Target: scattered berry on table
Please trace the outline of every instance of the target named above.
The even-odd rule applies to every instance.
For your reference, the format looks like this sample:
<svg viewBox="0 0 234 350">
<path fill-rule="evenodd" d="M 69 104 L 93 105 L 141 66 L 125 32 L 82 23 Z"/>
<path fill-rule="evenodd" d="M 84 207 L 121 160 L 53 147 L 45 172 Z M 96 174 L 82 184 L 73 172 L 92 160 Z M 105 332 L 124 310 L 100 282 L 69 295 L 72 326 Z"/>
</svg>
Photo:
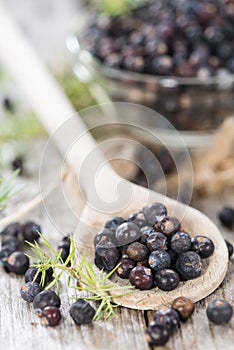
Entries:
<svg viewBox="0 0 234 350">
<path fill-rule="evenodd" d="M 95 310 L 86 300 L 82 299 L 78 299 L 71 305 L 70 310 L 70 315 L 75 323 L 78 325 L 91 323 L 95 314 Z"/>
<path fill-rule="evenodd" d="M 146 242 L 147 246 L 151 252 L 155 250 L 166 250 L 168 246 L 167 239 L 167 237 L 163 234 L 160 232 L 152 232 L 148 237 Z"/>
<path fill-rule="evenodd" d="M 39 237 L 39 233 L 41 233 L 41 227 L 35 223 L 33 222 L 26 222 L 22 227 L 22 233 L 24 240 L 31 242 L 38 241 Z"/>
<path fill-rule="evenodd" d="M 170 337 L 171 333 L 171 332 L 170 328 L 152 323 L 152 324 L 149 325 L 146 330 L 146 339 L 147 341 L 150 345 L 161 346 L 165 345 L 168 341 Z"/>
<path fill-rule="evenodd" d="M 201 258 L 206 258 L 210 257 L 213 253 L 215 248 L 214 245 L 213 241 L 208 238 L 209 237 L 201 236 L 196 236 L 192 238 L 192 245 L 191 250 L 196 252 L 196 253 L 200 255 Z"/>
<path fill-rule="evenodd" d="M 61 259 L 64 263 L 65 262 L 69 255 L 70 251 L 70 238 L 69 236 L 65 236 L 65 238 L 64 236 L 61 242 L 59 242 L 58 247 L 58 251 L 61 251 Z"/>
<path fill-rule="evenodd" d="M 128 257 L 132 260 L 138 262 L 138 261 L 142 261 L 147 259 L 149 255 L 149 249 L 144 245 L 138 242 L 134 242 L 129 245 L 126 252 L 127 252 Z"/>
<path fill-rule="evenodd" d="M 22 286 L 20 292 L 21 296 L 25 301 L 30 303 L 33 302 L 34 299 L 42 290 L 41 286 L 38 283 L 34 282 L 36 283 L 31 282 L 27 282 L 26 284 Z"/>
<path fill-rule="evenodd" d="M 10 235 L 4 235 L 2 239 L 2 243 L 1 241 L 2 247 L 8 247 L 14 249 L 15 251 L 19 249 L 20 244 L 19 240 L 15 237 Z"/>
<path fill-rule="evenodd" d="M 151 253 L 149 257 L 148 262 L 151 268 L 156 271 L 169 267 L 171 263 L 171 259 L 169 254 L 164 250 L 156 250 Z"/>
<path fill-rule="evenodd" d="M 225 242 L 227 246 L 229 257 L 230 259 L 233 254 L 233 249 L 234 251 L 233 246 L 229 241 L 225 240 Z"/>
<path fill-rule="evenodd" d="M 118 227 L 116 231 L 116 242 L 117 246 L 120 246 L 128 244 L 133 242 L 139 239 L 140 237 L 140 230 L 138 226 L 135 223 L 131 222 L 125 222 Z"/>
<path fill-rule="evenodd" d="M 231 320 L 233 313 L 233 309 L 231 305 L 227 301 L 220 299 L 216 299 L 218 300 L 214 300 L 211 302 L 209 304 L 206 311 L 208 319 L 213 323 L 218 324 L 218 325 L 227 323 Z"/>
<path fill-rule="evenodd" d="M 110 219 L 106 222 L 105 227 L 105 228 L 115 230 L 123 223 L 127 221 L 126 220 L 120 217 L 114 217 Z"/>
<path fill-rule="evenodd" d="M 180 322 L 180 318 L 178 313 L 175 309 L 171 308 L 163 308 L 158 310 L 157 310 L 154 315 L 154 321 L 153 321 L 156 325 L 165 326 L 169 327 L 171 330 L 178 326 Z"/>
<path fill-rule="evenodd" d="M 19 175 L 23 175 L 24 171 L 24 162 L 23 158 L 24 157 L 18 156 L 17 157 L 13 159 L 11 163 L 11 168 L 12 166 L 13 171 L 17 170 L 19 171 Z"/>
<path fill-rule="evenodd" d="M 111 271 L 116 265 L 119 259 L 119 252 L 115 245 L 112 243 L 113 242 L 100 240 L 98 244 L 96 245 L 95 250 L 95 262 L 96 266 L 100 269 L 104 269 L 106 271 Z"/>
<path fill-rule="evenodd" d="M 162 269 L 158 271 L 157 271 L 154 278 L 155 285 L 160 289 L 166 291 L 170 291 L 176 289 L 180 281 L 180 278 L 177 272 L 171 269 Z"/>
<path fill-rule="evenodd" d="M 191 246 L 191 239 L 190 235 L 186 232 L 182 231 L 178 231 L 171 236 L 170 245 L 171 250 L 178 254 L 185 252 L 189 250 Z"/>
<path fill-rule="evenodd" d="M 120 264 L 116 271 L 117 275 L 122 278 L 125 279 L 129 278 L 129 274 L 132 269 L 136 266 L 136 262 L 128 258 L 123 258 L 118 261 L 117 265 Z"/>
<path fill-rule="evenodd" d="M 162 232 L 162 233 L 168 237 L 180 229 L 180 223 L 178 219 L 174 217 L 165 216 L 161 221 L 157 222 L 154 226 L 156 231 Z"/>
<path fill-rule="evenodd" d="M 39 309 L 43 310 L 45 307 L 50 306 L 54 306 L 58 308 L 60 307 L 61 303 L 59 296 L 53 291 L 49 290 L 48 290 L 40 292 L 33 300 L 33 305 L 34 309 Z"/>
<path fill-rule="evenodd" d="M 41 319 L 41 324 L 44 326 L 48 326 L 52 327 L 58 325 L 61 319 L 61 314 L 59 308 L 58 308 L 54 306 L 48 306 L 43 309 L 40 317 Z"/>
<path fill-rule="evenodd" d="M 230 228 L 234 225 L 234 208 L 230 207 L 224 207 L 219 211 L 218 216 L 222 224 L 227 227 Z"/>
<path fill-rule="evenodd" d="M 194 310 L 194 303 L 189 299 L 185 297 L 182 296 L 175 299 L 172 304 L 172 308 L 176 310 L 178 313 L 182 321 L 187 319 L 193 314 Z"/>
<path fill-rule="evenodd" d="M 200 276 L 202 271 L 202 262 L 200 257 L 197 253 L 190 251 L 183 253 L 178 257 L 176 264 L 176 268 L 179 273 L 186 280 L 192 279 L 196 278 Z"/>
<path fill-rule="evenodd" d="M 30 267 L 25 273 L 25 283 L 31 282 L 36 282 L 40 284 L 41 280 L 42 274 L 40 271 L 38 274 L 38 269 L 35 267 Z M 35 278 L 35 281 L 34 280 L 34 279 L 37 274 L 36 280 Z"/>
<path fill-rule="evenodd" d="M 19 251 L 15 251 L 8 257 L 7 264 L 8 269 L 9 267 L 10 272 L 13 272 L 20 275 L 25 273 L 29 267 L 29 259 L 24 253 Z"/>
<path fill-rule="evenodd" d="M 130 283 L 136 287 L 137 289 L 144 290 L 150 289 L 153 285 L 153 274 L 150 268 L 147 268 L 143 266 L 135 266 L 131 271 L 129 275 L 129 279 Z"/>
<path fill-rule="evenodd" d="M 19 234 L 21 231 L 21 225 L 17 222 L 13 222 L 15 223 L 12 223 L 6 226 L 2 232 L 0 233 L 3 235 L 9 235 L 13 236 L 17 238 Z"/>
</svg>

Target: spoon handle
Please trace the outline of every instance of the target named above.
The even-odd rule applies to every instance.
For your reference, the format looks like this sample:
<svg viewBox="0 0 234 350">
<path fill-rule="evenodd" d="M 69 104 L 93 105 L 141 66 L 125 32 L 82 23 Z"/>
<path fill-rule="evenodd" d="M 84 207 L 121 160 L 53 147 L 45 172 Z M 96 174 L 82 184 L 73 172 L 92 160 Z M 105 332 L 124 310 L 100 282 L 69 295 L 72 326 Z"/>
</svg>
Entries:
<svg viewBox="0 0 234 350">
<path fill-rule="evenodd" d="M 0 61 L 6 68 L 14 79 L 17 81 L 27 97 L 33 109 L 49 134 L 53 139 L 62 156 L 66 156 L 66 160 L 70 165 L 76 174 L 79 172 L 82 164 L 91 152 L 95 151 L 95 157 L 92 157 L 92 164 L 89 164 L 92 177 L 93 175 L 92 166 L 94 170 L 106 163 L 100 151 L 98 151 L 96 142 L 89 133 L 85 125 L 56 81 L 50 73 L 48 68 L 42 63 L 37 54 L 27 41 L 23 34 L 19 31 L 16 25 L 1 2 L 0 7 Z M 80 174 L 79 179 L 85 190 L 88 190 L 90 180 L 88 174 Z M 107 165 L 102 170 L 109 174 L 112 172 L 111 166 Z"/>
</svg>

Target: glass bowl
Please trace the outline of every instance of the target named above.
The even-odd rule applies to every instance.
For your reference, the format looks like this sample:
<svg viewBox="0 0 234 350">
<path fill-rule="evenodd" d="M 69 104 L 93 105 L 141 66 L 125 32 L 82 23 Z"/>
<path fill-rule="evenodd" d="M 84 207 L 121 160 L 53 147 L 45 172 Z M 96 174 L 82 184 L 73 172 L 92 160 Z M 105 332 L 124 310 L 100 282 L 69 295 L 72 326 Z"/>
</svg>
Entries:
<svg viewBox="0 0 234 350">
<path fill-rule="evenodd" d="M 220 70 L 219 75 L 207 78 L 196 78 L 166 77 L 140 73 L 137 73 L 123 69 L 118 69 L 110 67 L 103 63 L 86 50 L 82 39 L 82 35 L 84 28 L 87 24 L 88 18 L 84 16 L 82 22 L 80 21 L 81 15 L 79 19 L 75 18 L 72 23 L 72 32 L 67 39 L 67 46 L 70 52 L 74 54 L 73 66 L 73 70 L 78 79 L 86 83 L 90 88 L 91 93 L 94 95 L 98 103 L 114 101 L 119 101 L 135 103 L 146 106 L 158 112 L 168 119 L 176 129 L 180 131 L 185 143 L 189 147 L 206 147 L 210 145 L 212 141 L 214 132 L 219 126 L 225 118 L 233 114 L 234 110 L 234 74 L 229 74 L 224 70 Z"/>
</svg>

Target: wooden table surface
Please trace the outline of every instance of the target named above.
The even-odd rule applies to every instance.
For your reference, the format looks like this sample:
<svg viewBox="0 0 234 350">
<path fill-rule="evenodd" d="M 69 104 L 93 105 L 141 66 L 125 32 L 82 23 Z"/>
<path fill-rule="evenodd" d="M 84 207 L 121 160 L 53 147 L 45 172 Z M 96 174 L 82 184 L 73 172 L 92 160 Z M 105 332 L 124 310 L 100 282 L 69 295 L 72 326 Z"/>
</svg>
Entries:
<svg viewBox="0 0 234 350">
<path fill-rule="evenodd" d="M 125 349 L 144 350 L 150 349 L 145 339 L 145 328 L 152 318 L 153 312 L 145 312 L 119 308 L 117 312 L 117 317 L 105 322 L 95 322 L 91 325 L 76 326 L 69 315 L 69 306 L 72 302 L 71 297 L 75 295 L 63 283 L 61 295 L 62 304 L 61 308 L 62 318 L 60 325 L 54 328 L 46 328 L 40 325 L 39 319 L 33 313 L 32 305 L 25 302 L 20 297 L 19 290 L 23 282 L 23 277 L 5 273 L 1 266 L 0 271 L 0 349 L 14 350 L 23 349 L 46 350 L 51 349 L 62 350 L 78 349 L 97 350 L 106 349 L 121 350 Z M 207 304 L 215 298 L 223 298 L 234 304 L 234 294 L 233 290 L 234 278 L 234 270 L 232 261 L 230 261 L 228 272 L 225 280 L 216 292 L 209 297 L 196 304 L 195 312 L 191 318 L 177 329 L 165 348 L 169 350 L 176 349 L 191 349 L 204 350 L 221 349 L 230 350 L 234 348 L 234 317 L 228 325 L 222 326 L 216 326 L 209 323 L 205 312 Z M 46 202 L 48 213 L 42 205 L 38 207 L 26 217 L 22 218 L 22 222 L 26 220 L 35 220 L 41 224 L 45 236 L 55 245 L 61 240 L 62 234 L 59 230 L 67 233 L 72 231 L 77 220 L 65 204 L 60 191 L 55 191 Z M 31 189 L 38 190 L 38 170 L 40 156 L 45 140 L 31 147 L 27 160 L 30 165 L 31 173 L 30 177 L 23 179 L 30 185 L 21 195 L 23 201 L 30 197 Z M 206 198 L 195 203 L 196 207 L 208 214 L 217 224 L 216 212 L 224 204 L 233 204 L 234 195 L 230 193 L 217 198 Z M 53 179 L 59 163 L 59 157 L 54 149 L 47 152 L 46 158 L 48 168 L 44 175 L 46 179 Z M 234 243 L 234 232 L 228 231 L 220 227 L 224 237 Z M 14 206 L 10 211 L 15 211 Z M 17 200 L 19 206 L 21 201 Z"/>
</svg>

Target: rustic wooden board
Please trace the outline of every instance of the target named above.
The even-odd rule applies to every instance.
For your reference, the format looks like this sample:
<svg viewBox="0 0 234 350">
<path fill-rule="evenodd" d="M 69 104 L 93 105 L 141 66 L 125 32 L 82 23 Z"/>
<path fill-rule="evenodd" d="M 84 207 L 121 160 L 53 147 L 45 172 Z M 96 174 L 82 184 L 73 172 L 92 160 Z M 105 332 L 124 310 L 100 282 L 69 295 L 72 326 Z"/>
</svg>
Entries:
<svg viewBox="0 0 234 350">
<path fill-rule="evenodd" d="M 7 346 L 8 350 L 33 349 L 37 350 L 58 349 L 64 349 L 69 350 L 74 348 L 94 350 L 105 349 L 122 350 L 128 347 L 138 350 L 145 350 L 150 349 L 145 340 L 144 334 L 147 323 L 152 319 L 153 312 L 145 312 L 120 308 L 117 312 L 117 317 L 105 322 L 97 322 L 90 326 L 75 326 L 69 315 L 69 305 L 73 302 L 70 298 L 74 292 L 68 291 L 63 283 L 61 295 L 62 303 L 61 308 L 63 319 L 60 325 L 55 328 L 45 328 L 41 326 L 39 320 L 34 314 L 31 306 L 24 302 L 19 295 L 19 290 L 24 278 L 5 273 L 1 266 L 0 271 L 0 339 L 1 349 Z M 234 278 L 234 267 L 230 261 L 227 277 L 219 289 L 207 299 L 196 304 L 195 312 L 192 318 L 181 325 L 164 349 L 196 349 L 200 350 L 213 349 L 222 349 L 229 350 L 233 349 L 234 337 L 234 319 L 227 326 L 218 326 L 210 325 L 205 314 L 205 308 L 208 302 L 217 297 L 223 298 L 229 301 L 234 305 L 234 294 L 233 290 Z M 56 228 L 41 205 L 24 219 L 34 219 L 40 223 L 46 236 L 55 244 L 62 238 L 58 228 L 65 232 L 71 232 L 75 227 L 76 219 L 67 208 L 61 197 L 61 193 L 55 192 L 46 203 L 50 214 L 58 227 Z M 221 198 L 211 198 L 198 201 L 196 206 L 217 221 L 216 216 L 217 209 L 223 204 L 233 204 L 234 195 L 229 194 Z M 33 177 L 29 180 L 37 184 L 37 165 L 43 144 L 42 144 L 29 155 L 29 162 L 35 165 Z M 51 179 L 56 168 L 56 152 L 48 154 L 48 159 L 53 159 L 53 167 L 48 168 L 48 175 Z M 222 229 L 223 236 L 234 243 L 233 232 Z M 28 197 L 25 191 L 23 197 Z"/>
</svg>

